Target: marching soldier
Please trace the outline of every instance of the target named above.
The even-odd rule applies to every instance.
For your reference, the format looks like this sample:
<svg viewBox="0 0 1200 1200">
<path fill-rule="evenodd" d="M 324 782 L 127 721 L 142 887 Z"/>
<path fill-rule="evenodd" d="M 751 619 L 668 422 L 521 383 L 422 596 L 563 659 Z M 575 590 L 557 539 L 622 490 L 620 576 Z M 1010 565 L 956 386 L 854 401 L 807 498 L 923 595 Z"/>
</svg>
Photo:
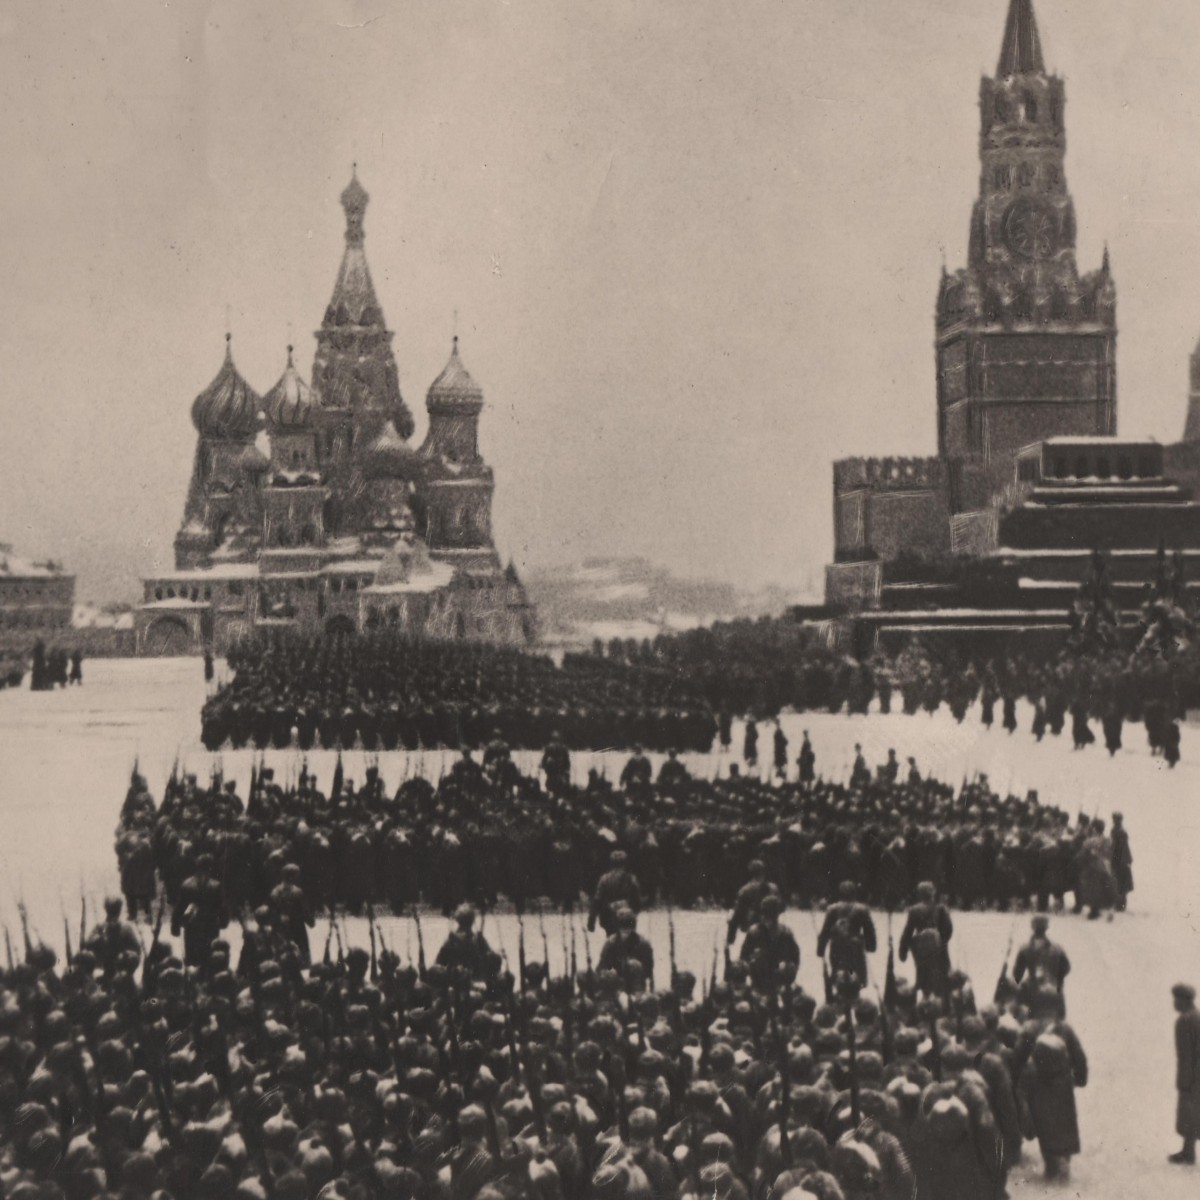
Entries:
<svg viewBox="0 0 1200 1200">
<path fill-rule="evenodd" d="M 1019 949 L 1014 965 L 1013 978 L 1015 983 L 1022 985 L 1021 996 L 1026 1005 L 1038 991 L 1051 989 L 1062 995 L 1066 977 L 1072 968 L 1065 951 L 1048 937 L 1049 918 L 1043 914 L 1037 914 L 1031 919 L 1032 938 Z"/>
<path fill-rule="evenodd" d="M 953 925 L 948 909 L 937 900 L 937 891 L 933 883 L 925 881 L 917 885 L 918 902 L 908 909 L 906 924 L 899 943 L 900 962 L 907 962 L 908 954 L 912 952 L 917 973 L 916 988 L 927 996 L 941 997 L 945 993 L 950 967 L 948 946 L 953 934 Z"/>
<path fill-rule="evenodd" d="M 618 927 L 618 910 L 625 906 L 636 914 L 642 908 L 642 894 L 640 885 L 636 877 L 627 867 L 627 854 L 621 850 L 614 850 L 610 857 L 610 870 L 604 873 L 599 879 L 589 912 L 587 928 L 589 932 L 593 932 L 598 921 L 606 935 L 616 934 Z"/>
<path fill-rule="evenodd" d="M 743 758 L 746 764 L 752 768 L 757 765 L 758 757 L 758 729 L 756 721 L 751 717 L 746 722 L 744 733 Z"/>
<path fill-rule="evenodd" d="M 95 926 L 84 943 L 85 947 L 95 954 L 97 963 L 103 968 L 106 977 L 111 976 L 122 953 L 130 952 L 140 958 L 142 949 L 140 941 L 133 927 L 121 919 L 123 904 L 119 897 L 110 897 L 105 900 L 105 921 Z"/>
<path fill-rule="evenodd" d="M 867 786 L 870 781 L 870 772 L 863 754 L 861 744 L 855 743 L 855 758 L 852 770 L 850 782 L 852 788 Z"/>
<path fill-rule="evenodd" d="M 436 960 L 437 964 L 448 969 L 463 969 L 475 980 L 490 980 L 497 974 L 501 961 L 498 955 L 492 950 L 483 933 L 473 930 L 478 915 L 472 905 L 464 903 L 454 913 L 456 928 L 452 930 L 439 950 Z"/>
<path fill-rule="evenodd" d="M 763 897 L 759 911 L 759 919 L 746 934 L 739 959 L 748 967 L 753 985 L 761 990 L 773 993 L 780 984 L 794 979 L 800 965 L 800 951 L 793 934 L 779 919 L 783 903 L 776 894 Z"/>
<path fill-rule="evenodd" d="M 229 916 L 225 908 L 221 885 L 212 875 L 212 857 L 201 853 L 196 860 L 194 873 L 184 881 L 172 915 L 171 930 L 173 936 L 184 936 L 185 961 L 188 966 L 207 966 L 209 959 L 209 947 L 229 922 Z"/>
<path fill-rule="evenodd" d="M 653 988 L 654 966 L 654 954 L 650 943 L 637 932 L 637 916 L 629 907 L 618 909 L 616 917 L 616 929 L 605 942 L 598 960 L 598 970 L 603 971 L 614 971 L 629 991 Z M 640 982 L 634 985 L 640 973 Z"/>
<path fill-rule="evenodd" d="M 804 730 L 802 744 L 798 759 L 799 782 L 806 787 L 811 787 L 815 781 L 815 753 L 810 740 L 808 731 Z"/>
<path fill-rule="evenodd" d="M 1069 1180 L 1069 1159 L 1080 1152 L 1081 1146 L 1074 1090 L 1086 1086 L 1088 1079 L 1088 1062 L 1077 1035 L 1061 1016 L 1061 997 L 1056 991 L 1037 993 L 1031 1004 L 1032 1019 L 1024 1026 L 1014 1049 L 1012 1072 L 1014 1079 L 1021 1080 L 1044 1162 L 1046 1180 Z M 1023 1076 L 1027 1063 L 1031 1069 Z"/>
<path fill-rule="evenodd" d="M 289 863 L 283 867 L 281 882 L 274 887 L 270 894 L 274 923 L 277 930 L 295 945 L 301 964 L 307 966 L 312 962 L 307 929 L 315 926 L 315 916 L 300 885 L 301 871 L 297 864 Z"/>
<path fill-rule="evenodd" d="M 851 974 L 862 988 L 867 982 L 867 954 L 875 952 L 877 945 L 877 935 L 869 909 L 856 899 L 857 887 L 852 881 L 843 881 L 839 886 L 840 900 L 829 906 L 817 943 L 817 954 L 822 960 L 829 949 L 831 973 L 835 976 L 843 972 Z"/>
<path fill-rule="evenodd" d="M 788 762 L 788 740 L 779 721 L 776 719 L 773 740 L 775 773 L 781 778 L 786 778 Z"/>
<path fill-rule="evenodd" d="M 548 788 L 552 791 L 564 789 L 570 782 L 570 752 L 556 730 L 545 748 L 541 762 L 541 766 L 546 778 Z"/>
<path fill-rule="evenodd" d="M 1117 889 L 1117 900 L 1116 907 L 1118 911 L 1126 911 L 1128 894 L 1134 889 L 1132 871 L 1132 855 L 1128 833 L 1123 824 L 1123 814 L 1115 811 L 1112 815 L 1112 830 L 1111 837 L 1113 858 L 1112 863 Z"/>
<path fill-rule="evenodd" d="M 650 786 L 652 779 L 652 768 L 649 758 L 644 754 L 642 744 L 638 743 L 633 746 L 633 753 L 623 769 L 620 778 L 621 787 L 626 790 L 635 787 Z"/>
<path fill-rule="evenodd" d="M 1175 1038 L 1177 1062 L 1176 1080 L 1177 1100 L 1176 1130 L 1184 1142 L 1179 1151 L 1169 1156 L 1169 1161 L 1176 1164 L 1193 1165 L 1196 1161 L 1196 1141 L 1200 1133 L 1200 1013 L 1195 1006 L 1196 990 L 1189 985 L 1177 983 L 1172 990 L 1176 1013 Z"/>
<path fill-rule="evenodd" d="M 748 931 L 758 919 L 762 902 L 769 895 L 780 896 L 780 891 L 777 885 L 767 879 L 764 863 L 760 860 L 752 860 L 749 865 L 750 880 L 739 889 L 733 912 L 728 922 L 727 937 L 727 944 L 732 945 L 740 931 Z"/>
</svg>

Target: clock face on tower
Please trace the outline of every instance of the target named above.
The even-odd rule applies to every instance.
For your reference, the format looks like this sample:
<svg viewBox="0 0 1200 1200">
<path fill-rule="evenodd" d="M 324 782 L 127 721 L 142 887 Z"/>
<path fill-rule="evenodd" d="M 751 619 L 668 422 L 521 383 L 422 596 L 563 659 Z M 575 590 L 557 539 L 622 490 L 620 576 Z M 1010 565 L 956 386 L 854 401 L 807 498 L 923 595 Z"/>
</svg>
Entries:
<svg viewBox="0 0 1200 1200">
<path fill-rule="evenodd" d="M 1007 246 L 1015 255 L 1032 260 L 1046 260 L 1053 256 L 1058 248 L 1058 224 L 1054 210 L 1034 200 L 1022 199 L 1017 201 L 1008 209 L 1003 222 L 1004 235 Z"/>
</svg>

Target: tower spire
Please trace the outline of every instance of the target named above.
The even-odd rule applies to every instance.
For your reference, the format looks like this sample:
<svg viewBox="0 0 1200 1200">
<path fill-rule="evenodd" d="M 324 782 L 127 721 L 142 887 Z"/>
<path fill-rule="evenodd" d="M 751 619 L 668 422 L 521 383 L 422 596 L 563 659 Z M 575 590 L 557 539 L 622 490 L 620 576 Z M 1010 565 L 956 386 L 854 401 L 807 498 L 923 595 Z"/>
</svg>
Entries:
<svg viewBox="0 0 1200 1200">
<path fill-rule="evenodd" d="M 1044 74 L 1045 70 L 1042 48 L 1033 6 L 1033 0 L 1010 0 L 1010 4 L 997 73 L 998 78 L 1024 74 Z"/>
</svg>

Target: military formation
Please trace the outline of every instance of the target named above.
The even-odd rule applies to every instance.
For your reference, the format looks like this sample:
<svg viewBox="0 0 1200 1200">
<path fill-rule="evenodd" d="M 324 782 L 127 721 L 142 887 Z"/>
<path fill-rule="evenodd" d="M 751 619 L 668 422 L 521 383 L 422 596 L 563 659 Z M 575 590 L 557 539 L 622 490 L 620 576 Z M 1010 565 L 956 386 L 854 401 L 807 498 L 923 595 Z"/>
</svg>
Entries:
<svg viewBox="0 0 1200 1200">
<path fill-rule="evenodd" d="M 1077 750 L 1101 741 L 1111 755 L 1121 749 L 1130 726 L 1143 726 L 1150 749 L 1173 766 L 1180 757 L 1180 722 L 1187 706 L 1200 704 L 1200 649 L 1148 653 L 1067 646 L 1057 658 L 1012 656 L 1001 659 L 934 658 L 915 643 L 896 656 L 854 660 L 813 642 L 801 627 L 781 619 L 737 622 L 641 642 L 598 644 L 590 654 L 570 654 L 557 667 L 549 658 L 497 647 L 416 643 L 394 635 L 370 633 L 329 640 L 277 634 L 247 640 L 230 651 L 234 679 L 206 702 L 200 723 L 206 748 L 290 746 L 377 750 L 481 747 L 497 735 L 517 749 L 539 749 L 559 740 L 570 750 L 645 747 L 652 751 L 703 751 L 731 745 L 734 719 L 741 714 L 752 726 L 791 711 L 936 713 L 944 704 L 960 723 L 977 704 L 981 723 L 1017 732 L 1019 700 L 1033 708 L 1028 730 L 1038 739 L 1069 733 Z M 777 725 L 774 746 L 762 750 L 786 766 L 787 742 Z"/>
<path fill-rule="evenodd" d="M 733 928 L 746 928 L 735 907 L 744 880 L 769 876 L 787 904 L 809 908 L 836 902 L 845 883 L 873 907 L 894 911 L 916 898 L 925 881 L 957 909 L 1069 908 L 1095 918 L 1125 908 L 1134 885 L 1130 841 L 1121 815 L 1072 814 L 1028 796 L 1000 796 L 984 776 L 956 787 L 921 775 L 913 763 L 904 775 L 891 770 L 895 755 L 871 774 L 860 754 L 851 784 L 766 780 L 736 772 L 717 779 L 696 779 L 670 755 L 654 777 L 645 754 L 632 755 L 615 784 L 592 770 L 586 785 L 572 785 L 556 746 L 547 747 L 539 774 L 522 775 L 503 742 L 493 741 L 479 762 L 467 751 L 436 783 L 416 775 L 387 790 L 375 765 L 358 784 L 337 768 L 327 791 L 306 769 L 286 785 L 269 769 L 256 769 L 244 798 L 234 783 L 173 773 L 158 804 L 136 770 L 122 807 L 115 847 L 128 911 L 145 913 L 161 887 L 173 908 L 236 914 L 271 900 L 286 867 L 318 911 L 338 906 L 357 914 L 374 905 L 401 914 L 423 904 L 448 914 L 465 901 L 489 911 L 502 901 L 523 912 L 541 904 L 566 912 L 590 905 L 590 919 L 609 930 L 616 907 L 734 908 Z M 185 895 L 187 880 L 204 878 L 203 897 Z"/>
<path fill-rule="evenodd" d="M 201 717 L 201 738 L 206 748 L 288 746 L 381 750 L 480 746 L 497 736 L 516 748 L 541 748 L 559 739 L 571 750 L 642 744 L 652 750 L 710 750 L 718 728 L 709 707 L 674 673 L 658 665 L 616 664 L 586 655 L 568 655 L 560 666 L 540 655 L 495 646 L 423 642 L 378 632 L 331 639 L 280 634 L 246 641 L 232 649 L 227 660 L 235 678 L 206 702 Z"/>
<path fill-rule="evenodd" d="M 899 978 L 890 944 L 883 988 L 869 986 L 863 950 L 876 944 L 871 915 L 845 884 L 820 935 L 824 992 L 810 996 L 797 982 L 801 948 L 781 919 L 780 887 L 759 865 L 737 893 L 731 940 L 703 977 L 677 967 L 673 924 L 665 962 L 637 930 L 637 915 L 610 880 L 594 916 L 609 930 L 594 961 L 589 933 L 575 928 L 558 972 L 522 938 L 514 963 L 492 948 L 472 907 L 459 906 L 453 932 L 429 961 L 418 917 L 416 955 L 389 946 L 373 919 L 361 946 L 331 917 L 323 954 L 309 944 L 317 898 L 306 893 L 299 863 L 284 862 L 270 896 L 227 938 L 211 863 L 200 861 L 175 898 L 139 929 L 124 921 L 119 898 L 73 952 L 67 929 L 65 961 L 25 933 L 25 956 L 0 973 L 0 1177 L 13 1200 L 114 1195 L 136 1200 L 402 1197 L 406 1200 L 654 1200 L 660 1197 L 789 1197 L 793 1200 L 998 1200 L 1027 1143 L 1037 1142 L 1048 1178 L 1064 1179 L 1081 1147 L 1074 1092 L 1088 1083 L 1087 1056 L 1066 1018 L 1065 971 L 1041 917 L 1011 979 L 1006 962 L 990 1003 L 979 999 L 967 974 L 938 966 L 952 961 L 953 925 L 933 886 L 923 880 L 906 922 L 899 955 L 916 959 L 915 983 Z"/>
</svg>

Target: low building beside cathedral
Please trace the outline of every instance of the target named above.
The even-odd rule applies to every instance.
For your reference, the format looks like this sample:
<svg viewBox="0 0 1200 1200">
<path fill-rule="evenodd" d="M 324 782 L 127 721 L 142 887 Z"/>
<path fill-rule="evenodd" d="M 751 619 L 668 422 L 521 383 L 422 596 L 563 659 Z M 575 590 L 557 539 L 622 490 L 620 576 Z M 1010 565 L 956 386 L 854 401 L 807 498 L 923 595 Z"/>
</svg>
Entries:
<svg viewBox="0 0 1200 1200">
<path fill-rule="evenodd" d="M 477 435 L 484 394 L 462 363 L 456 337 L 446 366 L 427 392 L 428 431 L 419 447 L 410 442 L 416 426 L 399 388 L 397 366 L 365 256 L 363 222 L 368 195 L 355 176 L 341 196 L 347 224 L 344 258 L 319 332 L 310 385 L 295 367 L 292 346 L 280 379 L 262 397 L 239 375 L 227 336 L 221 370 L 191 406 L 198 439 L 181 528 L 175 538 L 175 571 L 144 580 L 144 601 L 135 615 L 139 654 L 223 653 L 236 638 L 256 630 L 290 628 L 333 633 L 385 627 L 416 636 L 521 645 L 535 638 L 535 616 L 514 566 L 502 566 L 491 533 L 492 471 L 480 454 Z"/>
<path fill-rule="evenodd" d="M 1126 612 L 1136 612 L 1164 548 L 1177 553 L 1184 566 L 1200 567 L 1200 507 L 1192 498 L 1200 479 L 1200 345 L 1191 362 L 1192 396 L 1183 442 L 1172 446 L 1117 436 L 1116 353 L 1116 290 L 1107 249 L 1098 269 L 1081 274 L 1076 261 L 1076 214 L 1065 176 L 1065 90 L 1062 80 L 1046 71 L 1032 0 L 1011 0 L 996 77 L 983 79 L 980 94 L 980 193 L 973 206 L 965 267 L 941 277 L 935 316 L 937 454 L 923 458 L 853 458 L 833 464 L 834 562 L 826 569 L 826 614 L 847 617 L 860 652 L 881 643 L 893 649 L 915 634 L 1001 640 L 1068 630 L 1073 597 L 1098 551 L 1111 556 L 1110 578 Z"/>
<path fill-rule="evenodd" d="M 52 560 L 31 561 L 15 554 L 10 544 L 0 543 L 0 651 L 16 651 L 26 655 L 37 639 L 60 640 L 70 633 L 74 605 L 76 577 L 66 572 L 62 565 Z"/>
</svg>

